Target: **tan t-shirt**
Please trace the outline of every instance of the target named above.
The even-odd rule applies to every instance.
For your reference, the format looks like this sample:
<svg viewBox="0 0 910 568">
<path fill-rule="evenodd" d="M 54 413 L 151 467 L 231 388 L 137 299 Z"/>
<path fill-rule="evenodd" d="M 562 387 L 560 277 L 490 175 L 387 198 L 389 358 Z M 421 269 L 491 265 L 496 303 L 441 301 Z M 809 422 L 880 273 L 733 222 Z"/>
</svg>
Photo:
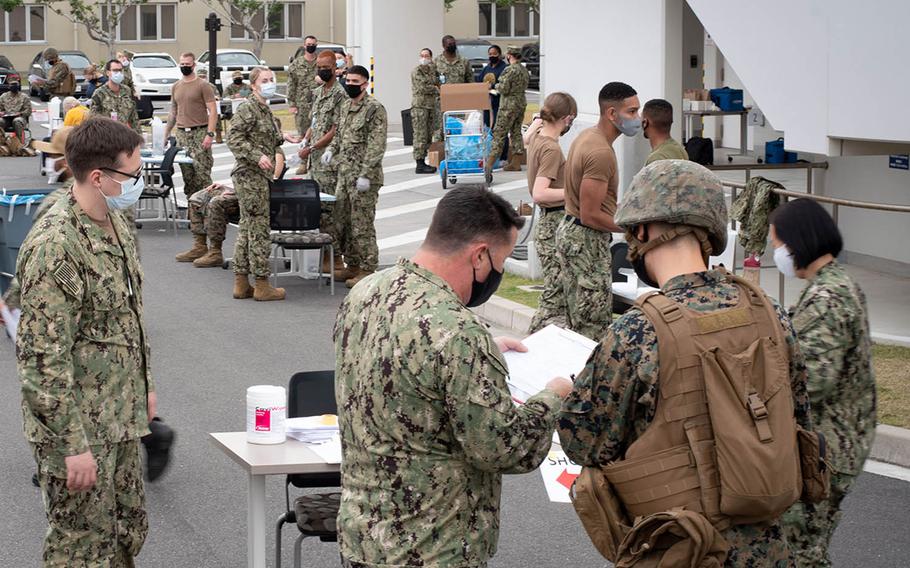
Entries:
<svg viewBox="0 0 910 568">
<path fill-rule="evenodd" d="M 618 167 L 616 157 L 612 147 L 605 135 L 595 126 L 582 131 L 571 145 L 566 164 L 566 212 L 570 215 L 580 218 L 580 186 L 584 178 L 605 182 L 608 184 L 608 190 L 600 209 L 611 215 L 615 215 L 617 205 L 618 183 Z"/>
<path fill-rule="evenodd" d="M 194 80 L 190 81 L 179 80 L 172 88 L 172 117 L 176 112 L 176 127 L 183 128 L 205 126 L 209 123 L 206 103 L 216 102 L 213 90 L 208 82 L 199 78 Z"/>
<path fill-rule="evenodd" d="M 538 134 L 533 139 L 528 151 L 527 174 L 529 192 L 533 194 L 533 188 L 537 177 L 545 177 L 551 180 L 550 187 L 556 189 L 565 188 L 565 161 L 559 143 L 552 138 Z M 540 203 L 541 207 L 555 207 L 563 205 L 564 201 Z"/>
</svg>

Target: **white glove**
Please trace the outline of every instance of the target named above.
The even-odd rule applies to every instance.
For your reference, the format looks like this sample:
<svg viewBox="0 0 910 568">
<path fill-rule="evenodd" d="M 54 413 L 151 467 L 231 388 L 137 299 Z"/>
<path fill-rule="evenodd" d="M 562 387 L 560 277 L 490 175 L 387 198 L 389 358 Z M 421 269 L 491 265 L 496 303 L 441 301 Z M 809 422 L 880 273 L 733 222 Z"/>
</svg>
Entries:
<svg viewBox="0 0 910 568">
<path fill-rule="evenodd" d="M 360 192 L 364 192 L 370 189 L 371 184 L 368 178 L 364 177 L 358 177 L 356 181 L 356 189 Z"/>
<path fill-rule="evenodd" d="M 499 94 L 499 92 L 495 89 L 491 89 L 490 91 L 489 89 L 489 94 L 494 96 L 498 96 Z"/>
<path fill-rule="evenodd" d="M 331 150 L 326 150 L 322 155 L 320 160 L 322 164 L 328 166 L 332 160 L 333 154 Z"/>
</svg>

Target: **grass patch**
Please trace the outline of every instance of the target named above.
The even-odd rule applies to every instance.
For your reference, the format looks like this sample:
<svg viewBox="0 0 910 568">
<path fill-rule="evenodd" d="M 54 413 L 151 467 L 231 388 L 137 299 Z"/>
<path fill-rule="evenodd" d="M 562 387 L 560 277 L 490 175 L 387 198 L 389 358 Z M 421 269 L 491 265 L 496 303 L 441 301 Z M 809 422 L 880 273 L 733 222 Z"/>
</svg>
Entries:
<svg viewBox="0 0 910 568">
<path fill-rule="evenodd" d="M 286 84 L 288 80 L 288 71 L 275 71 L 275 79 L 277 83 Z"/>
<path fill-rule="evenodd" d="M 282 130 L 287 131 L 296 131 L 295 116 L 291 114 L 289 110 L 285 109 L 278 110 L 273 110 L 273 115 L 280 120 L 282 126 Z"/>
<path fill-rule="evenodd" d="M 520 289 L 519 286 L 526 286 L 543 285 L 542 280 L 533 280 L 514 275 L 507 272 L 504 275 L 501 283 L 496 293 L 497 296 L 537 309 L 541 292 L 531 292 Z"/>
<path fill-rule="evenodd" d="M 524 116 L 523 120 L 523 124 L 529 125 L 532 120 L 533 114 L 539 113 L 540 109 L 540 105 L 536 103 L 529 103 L 526 107 Z"/>
<path fill-rule="evenodd" d="M 878 400 L 878 422 L 885 424 L 906 428 L 910 428 L 910 381 L 910 348 L 886 345 L 873 345 L 873 365 L 876 377 Z"/>
</svg>

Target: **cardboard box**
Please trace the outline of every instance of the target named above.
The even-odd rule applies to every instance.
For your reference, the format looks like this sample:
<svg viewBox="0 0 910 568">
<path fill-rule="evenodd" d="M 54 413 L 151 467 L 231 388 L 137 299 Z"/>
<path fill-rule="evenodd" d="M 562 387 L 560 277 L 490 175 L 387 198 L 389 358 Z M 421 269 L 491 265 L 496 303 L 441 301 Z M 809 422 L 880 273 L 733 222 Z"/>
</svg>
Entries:
<svg viewBox="0 0 910 568">
<path fill-rule="evenodd" d="M 438 167 L 444 156 L 444 146 L 442 142 L 434 142 L 428 148 L 428 150 L 426 162 L 433 167 Z"/>
<path fill-rule="evenodd" d="M 441 86 L 440 91 L 440 106 L 442 112 L 452 111 L 491 110 L 491 105 L 489 93 L 489 85 L 486 83 L 467 83 L 465 84 L 446 84 Z"/>
</svg>

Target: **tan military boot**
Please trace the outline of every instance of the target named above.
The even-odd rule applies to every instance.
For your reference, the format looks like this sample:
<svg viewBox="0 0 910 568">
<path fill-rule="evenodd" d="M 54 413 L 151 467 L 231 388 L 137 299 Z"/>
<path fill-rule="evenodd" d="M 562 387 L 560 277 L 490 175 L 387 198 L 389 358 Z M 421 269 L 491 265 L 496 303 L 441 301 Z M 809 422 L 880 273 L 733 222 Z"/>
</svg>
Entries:
<svg viewBox="0 0 910 568">
<path fill-rule="evenodd" d="M 256 277 L 253 296 L 256 301 L 267 301 L 284 300 L 286 295 L 284 288 L 275 288 L 270 285 L 268 277 Z"/>
<path fill-rule="evenodd" d="M 219 267 L 223 265 L 224 261 L 221 242 L 213 242 L 205 255 L 193 261 L 193 266 L 201 268 L 214 267 Z"/>
<path fill-rule="evenodd" d="M 503 171 L 521 171 L 521 165 L 522 155 L 520 154 L 514 153 L 509 155 L 509 159 L 507 165 L 503 169 Z"/>
<path fill-rule="evenodd" d="M 322 274 L 328 274 L 332 273 L 332 263 L 330 263 L 330 260 L 327 255 L 323 259 L 321 271 Z M 344 268 L 344 264 L 342 256 L 339 254 L 334 254 L 334 271 L 338 271 Z"/>
<path fill-rule="evenodd" d="M 176 255 L 177 262 L 192 262 L 205 255 L 208 251 L 206 237 L 205 235 L 194 235 L 194 245 L 190 250 Z"/>
<path fill-rule="evenodd" d="M 235 274 L 235 281 L 233 291 L 233 299 L 245 299 L 253 297 L 254 293 L 254 288 L 250 285 L 248 274 Z"/>
<path fill-rule="evenodd" d="M 334 280 L 337 282 L 345 282 L 349 279 L 354 277 L 359 271 L 358 267 L 350 265 L 346 266 L 342 266 L 340 269 L 337 265 L 334 274 Z"/>
<path fill-rule="evenodd" d="M 345 281 L 346 288 L 352 288 L 359 282 L 364 278 L 374 273 L 376 271 L 369 271 L 358 268 L 355 273 L 352 277 Z"/>
</svg>

